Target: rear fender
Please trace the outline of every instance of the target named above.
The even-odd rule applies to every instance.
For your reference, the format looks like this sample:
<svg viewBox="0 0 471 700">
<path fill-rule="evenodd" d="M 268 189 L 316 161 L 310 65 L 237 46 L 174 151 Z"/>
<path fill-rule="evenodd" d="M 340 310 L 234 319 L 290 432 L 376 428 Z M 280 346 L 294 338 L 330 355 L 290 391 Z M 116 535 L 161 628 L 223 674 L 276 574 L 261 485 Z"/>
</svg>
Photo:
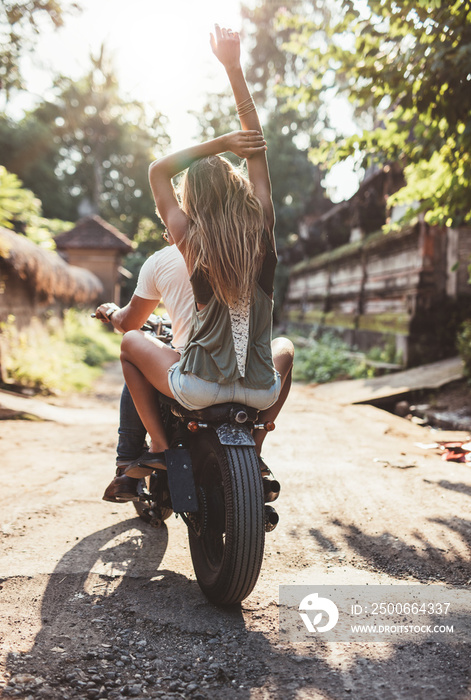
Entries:
<svg viewBox="0 0 471 700">
<path fill-rule="evenodd" d="M 248 428 L 244 426 L 240 426 L 229 423 L 223 423 L 216 428 L 216 433 L 221 444 L 221 445 L 234 446 L 255 446 L 255 442 Z"/>
</svg>

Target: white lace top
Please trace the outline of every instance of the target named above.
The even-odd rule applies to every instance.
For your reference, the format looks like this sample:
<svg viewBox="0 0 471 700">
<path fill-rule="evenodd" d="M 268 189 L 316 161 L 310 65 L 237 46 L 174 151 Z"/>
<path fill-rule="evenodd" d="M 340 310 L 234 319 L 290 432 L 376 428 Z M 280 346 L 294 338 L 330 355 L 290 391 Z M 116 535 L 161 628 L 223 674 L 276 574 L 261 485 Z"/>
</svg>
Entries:
<svg viewBox="0 0 471 700">
<path fill-rule="evenodd" d="M 228 307 L 229 311 L 234 346 L 237 362 L 237 366 L 241 376 L 245 377 L 246 360 L 247 356 L 249 332 L 250 310 L 250 301 L 249 297 L 245 297 Z"/>
</svg>

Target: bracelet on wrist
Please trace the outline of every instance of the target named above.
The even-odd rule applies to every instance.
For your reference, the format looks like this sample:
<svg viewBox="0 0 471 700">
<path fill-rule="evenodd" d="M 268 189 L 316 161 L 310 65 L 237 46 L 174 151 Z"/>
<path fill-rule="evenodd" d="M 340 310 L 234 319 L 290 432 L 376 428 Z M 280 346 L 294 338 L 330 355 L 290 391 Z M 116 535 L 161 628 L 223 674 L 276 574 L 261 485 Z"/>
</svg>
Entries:
<svg viewBox="0 0 471 700">
<path fill-rule="evenodd" d="M 242 117 L 250 112 L 255 110 L 255 105 L 253 99 L 251 95 L 241 102 L 236 104 L 237 112 L 239 117 Z"/>
<path fill-rule="evenodd" d="M 240 117 L 244 116 L 252 111 L 256 111 L 254 110 L 256 109 L 254 104 L 253 101 L 251 105 L 249 105 L 243 109 L 239 110 L 237 110 L 238 116 Z"/>
<path fill-rule="evenodd" d="M 247 105 L 253 103 L 253 99 L 251 95 L 248 95 L 250 96 L 241 102 L 236 104 L 236 106 L 238 110 L 243 108 Z"/>
<path fill-rule="evenodd" d="M 248 95 L 247 99 L 243 100 L 236 105 L 237 109 L 237 114 L 241 117 L 255 109 L 254 101 L 253 100 L 252 95 Z"/>
</svg>

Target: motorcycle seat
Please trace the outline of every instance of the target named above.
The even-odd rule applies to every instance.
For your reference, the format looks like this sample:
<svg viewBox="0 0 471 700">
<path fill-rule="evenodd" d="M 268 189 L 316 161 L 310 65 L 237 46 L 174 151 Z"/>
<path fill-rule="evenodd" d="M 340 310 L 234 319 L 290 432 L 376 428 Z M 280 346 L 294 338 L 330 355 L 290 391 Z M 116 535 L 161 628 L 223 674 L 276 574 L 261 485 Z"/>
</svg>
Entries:
<svg viewBox="0 0 471 700">
<path fill-rule="evenodd" d="M 245 411 L 248 417 L 248 422 L 253 422 L 257 420 L 258 414 L 258 409 L 237 403 L 223 403 L 214 405 L 198 410 L 190 410 L 184 407 L 173 398 L 161 395 L 161 401 L 166 404 L 170 405 L 172 412 L 179 418 L 212 423 L 234 422 L 236 414 L 241 411 Z"/>
</svg>

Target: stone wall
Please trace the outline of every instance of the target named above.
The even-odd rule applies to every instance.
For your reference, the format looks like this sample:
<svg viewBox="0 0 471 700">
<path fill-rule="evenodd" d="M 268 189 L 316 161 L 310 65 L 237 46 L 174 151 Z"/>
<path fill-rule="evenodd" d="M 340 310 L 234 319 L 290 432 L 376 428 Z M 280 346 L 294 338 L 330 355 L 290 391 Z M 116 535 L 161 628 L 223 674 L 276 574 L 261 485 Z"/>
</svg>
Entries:
<svg viewBox="0 0 471 700">
<path fill-rule="evenodd" d="M 454 231 L 421 223 L 397 232 L 385 234 L 378 233 L 296 265 L 292 270 L 285 304 L 286 316 L 293 323 L 316 330 L 332 329 L 353 346 L 366 350 L 375 345 L 393 342 L 405 365 L 410 366 L 454 354 L 454 333 L 461 317 L 471 316 L 471 288 L 467 281 L 467 262 L 471 253 L 471 229 L 461 229 Z"/>
</svg>

